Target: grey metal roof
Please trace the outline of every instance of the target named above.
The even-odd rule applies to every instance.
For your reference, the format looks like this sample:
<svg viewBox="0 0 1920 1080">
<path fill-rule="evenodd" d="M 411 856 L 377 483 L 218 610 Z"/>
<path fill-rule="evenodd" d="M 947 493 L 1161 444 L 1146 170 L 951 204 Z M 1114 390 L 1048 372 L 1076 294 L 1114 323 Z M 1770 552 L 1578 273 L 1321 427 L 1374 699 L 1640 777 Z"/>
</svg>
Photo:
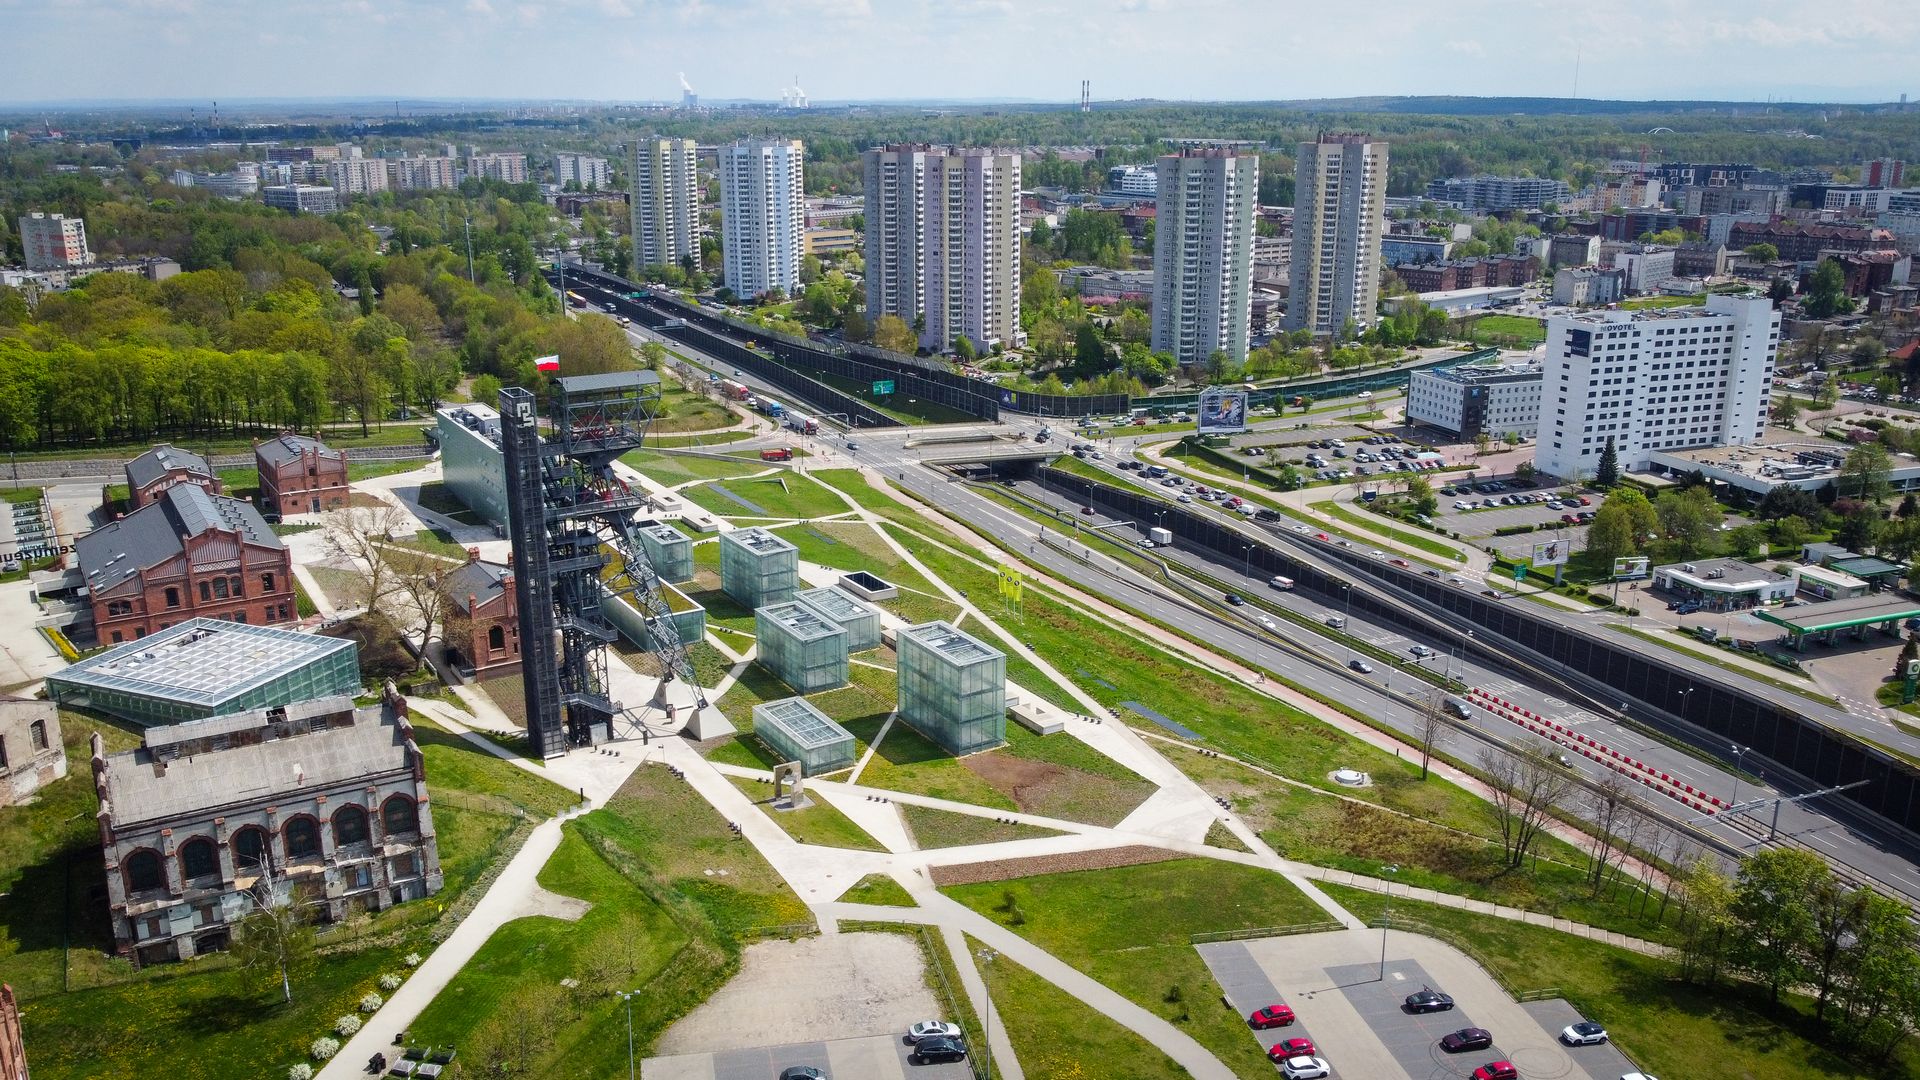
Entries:
<svg viewBox="0 0 1920 1080">
<path fill-rule="evenodd" d="M 794 637 L 804 641 L 811 641 L 846 633 L 844 627 L 823 617 L 812 608 L 791 601 L 756 608 L 756 619 L 764 619 L 783 628 Z"/>
<path fill-rule="evenodd" d="M 833 621 L 842 622 L 871 615 L 877 616 L 879 610 L 836 587 L 829 586 L 798 592 L 794 596 L 793 600 L 815 609 Z"/>
<path fill-rule="evenodd" d="M 905 628 L 901 633 L 933 651 L 950 663 L 957 664 L 970 664 L 1004 657 L 1003 653 L 983 643 L 945 621 L 936 621 Z"/>
<path fill-rule="evenodd" d="M 106 796 L 116 826 L 188 816 L 216 807 L 258 799 L 296 802 L 304 792 L 316 792 L 407 767 L 405 740 L 396 722 L 375 709 L 357 711 L 353 727 L 324 729 L 290 737 L 175 758 L 159 769 L 153 751 L 144 747 L 110 756 Z"/>
<path fill-rule="evenodd" d="M 82 660 L 49 677 L 51 682 L 160 698 L 211 707 L 339 651 L 358 649 L 352 640 L 201 617 L 170 627 Z"/>
<path fill-rule="evenodd" d="M 801 747 L 811 750 L 854 739 L 852 734 L 802 697 L 791 697 L 755 705 L 753 711 L 756 719 L 763 718 L 789 735 Z"/>
<path fill-rule="evenodd" d="M 176 469 L 185 469 L 190 472 L 212 478 L 214 474 L 205 459 L 193 452 L 162 443 L 126 464 L 126 472 L 132 486 L 144 486 Z"/>
<path fill-rule="evenodd" d="M 462 612 L 470 613 L 468 601 L 469 596 L 475 597 L 479 603 L 485 603 L 496 594 L 504 591 L 505 582 L 512 570 L 506 565 L 481 560 L 473 561 L 447 573 L 442 580 L 442 589 Z"/>
<path fill-rule="evenodd" d="M 143 736 L 145 746 L 151 750 L 226 734 L 231 734 L 268 726 L 271 716 L 286 720 L 303 720 L 315 717 L 354 712 L 354 699 L 343 694 L 277 706 L 219 715 L 145 729 Z"/>
<path fill-rule="evenodd" d="M 757 527 L 730 530 L 721 534 L 722 541 L 730 541 L 757 554 L 763 555 L 789 551 L 797 552 L 798 548 L 786 540 L 763 528 Z"/>
<path fill-rule="evenodd" d="M 262 442 L 255 448 L 258 459 L 276 467 L 301 459 L 306 452 L 317 451 L 324 457 L 336 458 L 344 456 L 342 452 L 332 450 L 319 440 L 305 436 L 288 434 Z"/>
<path fill-rule="evenodd" d="M 651 370 L 638 370 L 562 377 L 555 381 L 569 394 L 594 392 L 657 385 L 661 382 L 659 375 Z"/>
<path fill-rule="evenodd" d="M 75 544 L 78 560 L 87 585 L 95 592 L 111 588 L 143 570 L 182 553 L 185 539 L 211 529 L 237 532 L 242 541 L 278 550 L 284 546 L 258 512 L 246 501 L 223 496 L 212 496 L 197 485 L 183 484 L 166 489 L 155 501 L 117 521 L 82 536 Z"/>
</svg>

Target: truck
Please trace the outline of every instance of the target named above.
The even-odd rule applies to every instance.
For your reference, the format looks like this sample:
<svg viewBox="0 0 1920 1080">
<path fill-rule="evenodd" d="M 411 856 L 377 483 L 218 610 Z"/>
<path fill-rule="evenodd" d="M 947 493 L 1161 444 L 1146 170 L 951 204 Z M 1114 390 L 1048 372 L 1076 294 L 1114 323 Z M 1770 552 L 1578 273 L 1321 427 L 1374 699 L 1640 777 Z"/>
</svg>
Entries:
<svg viewBox="0 0 1920 1080">
<path fill-rule="evenodd" d="M 724 380 L 720 382 L 720 389 L 731 399 L 737 401 L 745 401 L 750 395 L 749 389 L 741 383 L 731 380 Z"/>
<path fill-rule="evenodd" d="M 785 426 L 797 432 L 809 435 L 818 433 L 818 422 L 813 418 L 805 414 L 795 411 L 788 411 L 785 415 Z"/>
<path fill-rule="evenodd" d="M 1163 527 L 1149 528 L 1148 537 L 1155 546 L 1169 546 L 1172 542 L 1172 536 L 1171 531 Z"/>
<path fill-rule="evenodd" d="M 781 462 L 793 460 L 793 452 L 791 448 L 775 448 L 761 451 L 759 455 L 762 461 L 773 462 Z"/>
<path fill-rule="evenodd" d="M 785 408 L 781 403 L 770 398 L 761 399 L 757 407 L 771 418 L 779 419 L 785 415 Z"/>
</svg>

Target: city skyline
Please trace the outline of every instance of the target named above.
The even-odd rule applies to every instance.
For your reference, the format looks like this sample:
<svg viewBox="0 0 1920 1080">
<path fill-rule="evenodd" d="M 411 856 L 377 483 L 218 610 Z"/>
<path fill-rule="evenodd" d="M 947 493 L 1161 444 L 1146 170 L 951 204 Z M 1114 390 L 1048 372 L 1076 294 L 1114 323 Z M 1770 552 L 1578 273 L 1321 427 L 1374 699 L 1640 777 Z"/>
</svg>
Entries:
<svg viewBox="0 0 1920 1080">
<path fill-rule="evenodd" d="M 246 0 L 137 0 L 119 5 L 39 4 L 0 0 L 0 31 L 16 45 L 0 78 L 0 103 L 221 99 L 337 99 L 349 87 L 356 96 L 677 102 L 681 72 L 705 101 L 775 101 L 796 84 L 816 103 L 896 100 L 1067 101 L 1088 77 L 1095 100 L 1273 101 L 1368 95 L 1516 96 L 1854 103 L 1896 101 L 1907 88 L 1907 57 L 1920 42 L 1920 24 L 1884 0 L 1856 4 L 1842 25 L 1803 3 L 1660 3 L 1636 20 L 1542 4 L 1471 3 L 1441 12 L 1402 1 L 1313 25 L 1311 44 L 1285 6 L 1241 0 L 1123 0 L 1094 25 L 1073 22 L 1073 8 L 1055 1 L 955 0 L 560 0 L 538 5 L 501 0 L 466 0 L 461 4 L 349 2 L 319 11 L 292 32 L 273 8 Z M 946 81 L 924 77 L 907 88 L 847 59 L 890 50 L 967 55 L 970 62 Z M 1017 43 L 1048 40 L 1045 64 Z M 69 45 L 86 41 L 86 61 L 76 65 Z M 1284 68 L 1273 64 L 1276 49 L 1292 53 Z"/>
</svg>

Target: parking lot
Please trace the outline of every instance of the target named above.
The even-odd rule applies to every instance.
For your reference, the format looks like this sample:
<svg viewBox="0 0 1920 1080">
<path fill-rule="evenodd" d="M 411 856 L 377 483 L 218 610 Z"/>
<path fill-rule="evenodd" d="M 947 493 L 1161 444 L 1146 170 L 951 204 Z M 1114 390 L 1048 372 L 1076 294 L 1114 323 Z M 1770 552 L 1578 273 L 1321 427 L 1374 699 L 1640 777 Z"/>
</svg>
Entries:
<svg viewBox="0 0 1920 1080">
<path fill-rule="evenodd" d="M 645 1080 L 772 1080 L 785 1068 L 796 1065 L 813 1065 L 830 1077 L 863 1080 L 970 1080 L 972 1073 L 966 1062 L 912 1065 L 906 1060 L 912 1048 L 897 1034 L 848 1039 L 652 1058 L 642 1062 L 641 1075 Z"/>
<path fill-rule="evenodd" d="M 1517 1003 L 1482 969 L 1462 953 L 1434 939 L 1399 931 L 1386 932 L 1385 962 L 1381 961 L 1382 930 L 1337 932 L 1201 945 L 1197 947 L 1237 1013 L 1243 1016 L 1262 1006 L 1284 1002 L 1295 1010 L 1294 1025 L 1249 1033 L 1263 1048 L 1284 1038 L 1310 1037 L 1337 1077 L 1359 1080 L 1467 1078 L 1480 1065 L 1499 1060 L 1512 1061 L 1522 1077 L 1612 1080 L 1635 1070 L 1631 1060 L 1610 1044 L 1567 1048 L 1556 1034 L 1580 1016 L 1563 1000 Z M 1467 1027 L 1486 1028 L 1494 1038 L 1490 1049 L 1448 1055 L 1438 1044 L 1443 1035 Z M 1406 996 L 1427 987 L 1453 996 L 1456 1008 L 1443 1012 L 1411 1014 L 1403 1007 Z"/>
</svg>

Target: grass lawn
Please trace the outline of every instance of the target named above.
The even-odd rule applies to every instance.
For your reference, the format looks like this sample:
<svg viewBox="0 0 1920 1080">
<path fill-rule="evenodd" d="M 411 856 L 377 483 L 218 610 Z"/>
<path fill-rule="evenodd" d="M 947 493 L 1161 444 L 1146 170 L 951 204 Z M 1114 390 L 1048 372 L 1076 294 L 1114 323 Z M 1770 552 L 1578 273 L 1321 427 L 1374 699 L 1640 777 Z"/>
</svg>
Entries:
<svg viewBox="0 0 1920 1080">
<path fill-rule="evenodd" d="M 1669 296 L 1665 295 L 1627 299 L 1620 302 L 1621 309 L 1655 309 L 1705 305 L 1705 293 L 1682 296 Z"/>
<path fill-rule="evenodd" d="M 1507 315 L 1486 315 L 1475 320 L 1472 326 L 1472 332 L 1476 340 L 1497 336 L 1514 338 L 1526 345 L 1538 344 L 1545 341 L 1546 334 L 1544 321 L 1531 317 Z"/>
<path fill-rule="evenodd" d="M 1241 1077 L 1272 1078 L 1274 1071 L 1253 1039 L 1248 1039 L 1243 1018 L 1219 1006 L 1220 989 L 1191 943 L 1191 934 L 1313 922 L 1326 918 L 1325 912 L 1278 875 L 1262 869 L 1207 859 L 1183 859 L 1118 868 L 1057 874 L 952 887 L 944 891 L 953 898 L 1011 928 L 1055 956 L 1184 1029 Z"/>
<path fill-rule="evenodd" d="M 723 715 L 742 732 L 752 732 L 752 706 L 766 702 L 794 696 L 794 691 L 758 663 L 750 663 L 742 671 L 739 677 L 717 703 Z"/>
<path fill-rule="evenodd" d="M 623 455 L 620 460 L 649 478 L 666 485 L 676 485 L 692 481 L 737 478 L 767 472 L 769 467 L 760 463 L 731 459 L 718 459 L 679 454 L 671 454 L 648 450 L 636 450 Z"/>
<path fill-rule="evenodd" d="M 1444 562 L 1450 564 L 1458 561 L 1459 551 L 1416 530 L 1398 524 L 1384 515 L 1356 512 L 1331 500 L 1312 502 L 1311 508 L 1339 520 L 1390 538 L 1397 542 L 1437 556 Z"/>
<path fill-rule="evenodd" d="M 428 510 L 456 520 L 465 522 L 474 520 L 472 514 L 445 483 L 440 481 L 433 481 L 420 485 L 415 500 L 420 506 Z"/>
<path fill-rule="evenodd" d="M 902 803 L 899 808 L 905 820 L 908 832 L 916 847 L 921 850 L 975 845 L 1036 838 L 1059 835 L 1058 831 L 1021 823 L 1007 823 L 991 819 Z"/>
<path fill-rule="evenodd" d="M 800 559 L 840 570 L 866 570 L 876 573 L 897 585 L 924 593 L 935 592 L 934 586 L 889 545 L 875 526 L 864 521 L 848 520 L 844 521 L 821 521 L 784 526 L 774 530 L 777 535 L 798 548 Z"/>
<path fill-rule="evenodd" d="M 738 415 L 724 404 L 684 390 L 672 390 L 664 394 L 659 406 L 659 411 L 648 429 L 653 432 L 666 433 L 700 431 L 729 427 L 738 422 Z"/>
<path fill-rule="evenodd" d="M 917 902 L 896 880 L 886 874 L 872 874 L 862 879 L 839 898 L 842 902 L 905 907 L 918 907 Z"/>
<path fill-rule="evenodd" d="M 1161 494 L 1124 476 L 1115 474 L 1069 454 L 1065 454 L 1047 463 L 1052 467 L 1060 471 L 1094 480 L 1104 484 L 1148 495 L 1157 495 Z"/>
<path fill-rule="evenodd" d="M 800 810 L 780 810 L 771 805 L 771 785 L 739 777 L 731 777 L 732 782 L 799 843 L 858 850 L 885 851 L 885 847 L 836 808 L 818 796 L 810 796 L 811 805 Z"/>
<path fill-rule="evenodd" d="M 752 429 L 721 430 L 708 434 L 682 435 L 656 435 L 649 433 L 642 444 L 647 447 L 669 448 L 714 446 L 744 440 L 752 437 L 755 433 Z"/>
<path fill-rule="evenodd" d="M 431 462 L 426 457 L 417 459 L 350 461 L 348 465 L 348 479 L 350 483 L 389 475 L 409 472 L 423 468 Z"/>
<path fill-rule="evenodd" d="M 1015 810 L 1018 805 L 959 760 L 901 720 L 894 721 L 872 757 L 858 775 L 858 784 L 956 801 L 994 809 Z M 861 743 L 871 743 L 886 717 L 882 716 L 845 724 Z"/>
<path fill-rule="evenodd" d="M 962 764 L 1012 799 L 1022 812 L 1098 825 L 1115 826 L 1156 791 L 1156 786 L 1067 733 L 1042 737 L 1013 722 L 1007 725 L 1008 745 L 1002 749 L 967 757 Z"/>
<path fill-rule="evenodd" d="M 1482 961 L 1517 989 L 1557 987 L 1584 1012 L 1604 1023 L 1615 1040 L 1647 1072 L 1662 1076 L 1740 1078 L 1750 1080 L 1809 1076 L 1856 1078 L 1920 1075 L 1920 1052 L 1910 1040 L 1887 1070 L 1868 1069 L 1840 1057 L 1830 1046 L 1806 1038 L 1819 1031 L 1806 998 L 1792 998 L 1777 1007 L 1767 1005 L 1763 993 L 1727 988 L 1709 989 L 1678 981 L 1674 964 L 1535 926 L 1329 885 L 1328 894 L 1363 919 L 1377 917 L 1390 902 L 1396 917 L 1412 917 L 1469 943 Z"/>
<path fill-rule="evenodd" d="M 727 491 L 759 509 L 750 509 L 720 493 L 711 482 L 682 489 L 682 493 L 688 500 L 721 517 L 736 518 L 808 519 L 848 513 L 849 508 L 839 495 L 803 474 L 787 473 L 763 479 L 734 479 L 721 485 Z"/>
<path fill-rule="evenodd" d="M 846 494 L 858 504 L 885 519 L 910 530 L 935 538 L 948 538 L 945 530 L 926 519 L 918 509 L 872 487 L 857 469 L 830 469 L 811 472 L 813 478 Z"/>
<path fill-rule="evenodd" d="M 1190 1076 L 1185 1070 L 1137 1034 L 1003 956 L 979 966 L 991 997 L 997 1002 L 1006 1033 L 1025 1074 L 1036 1079 L 1123 1075 L 1131 1080 L 1173 1080 Z M 969 938 L 969 946 L 977 951 L 978 945 Z"/>
<path fill-rule="evenodd" d="M 524 729 L 528 716 L 525 701 L 524 684 L 520 673 L 487 677 L 477 680 L 477 688 L 512 720 Z"/>
<path fill-rule="evenodd" d="M 1210 827 L 1204 841 L 1207 845 L 1231 851 L 1246 852 L 1250 850 L 1224 823 L 1216 821 Z"/>
</svg>

